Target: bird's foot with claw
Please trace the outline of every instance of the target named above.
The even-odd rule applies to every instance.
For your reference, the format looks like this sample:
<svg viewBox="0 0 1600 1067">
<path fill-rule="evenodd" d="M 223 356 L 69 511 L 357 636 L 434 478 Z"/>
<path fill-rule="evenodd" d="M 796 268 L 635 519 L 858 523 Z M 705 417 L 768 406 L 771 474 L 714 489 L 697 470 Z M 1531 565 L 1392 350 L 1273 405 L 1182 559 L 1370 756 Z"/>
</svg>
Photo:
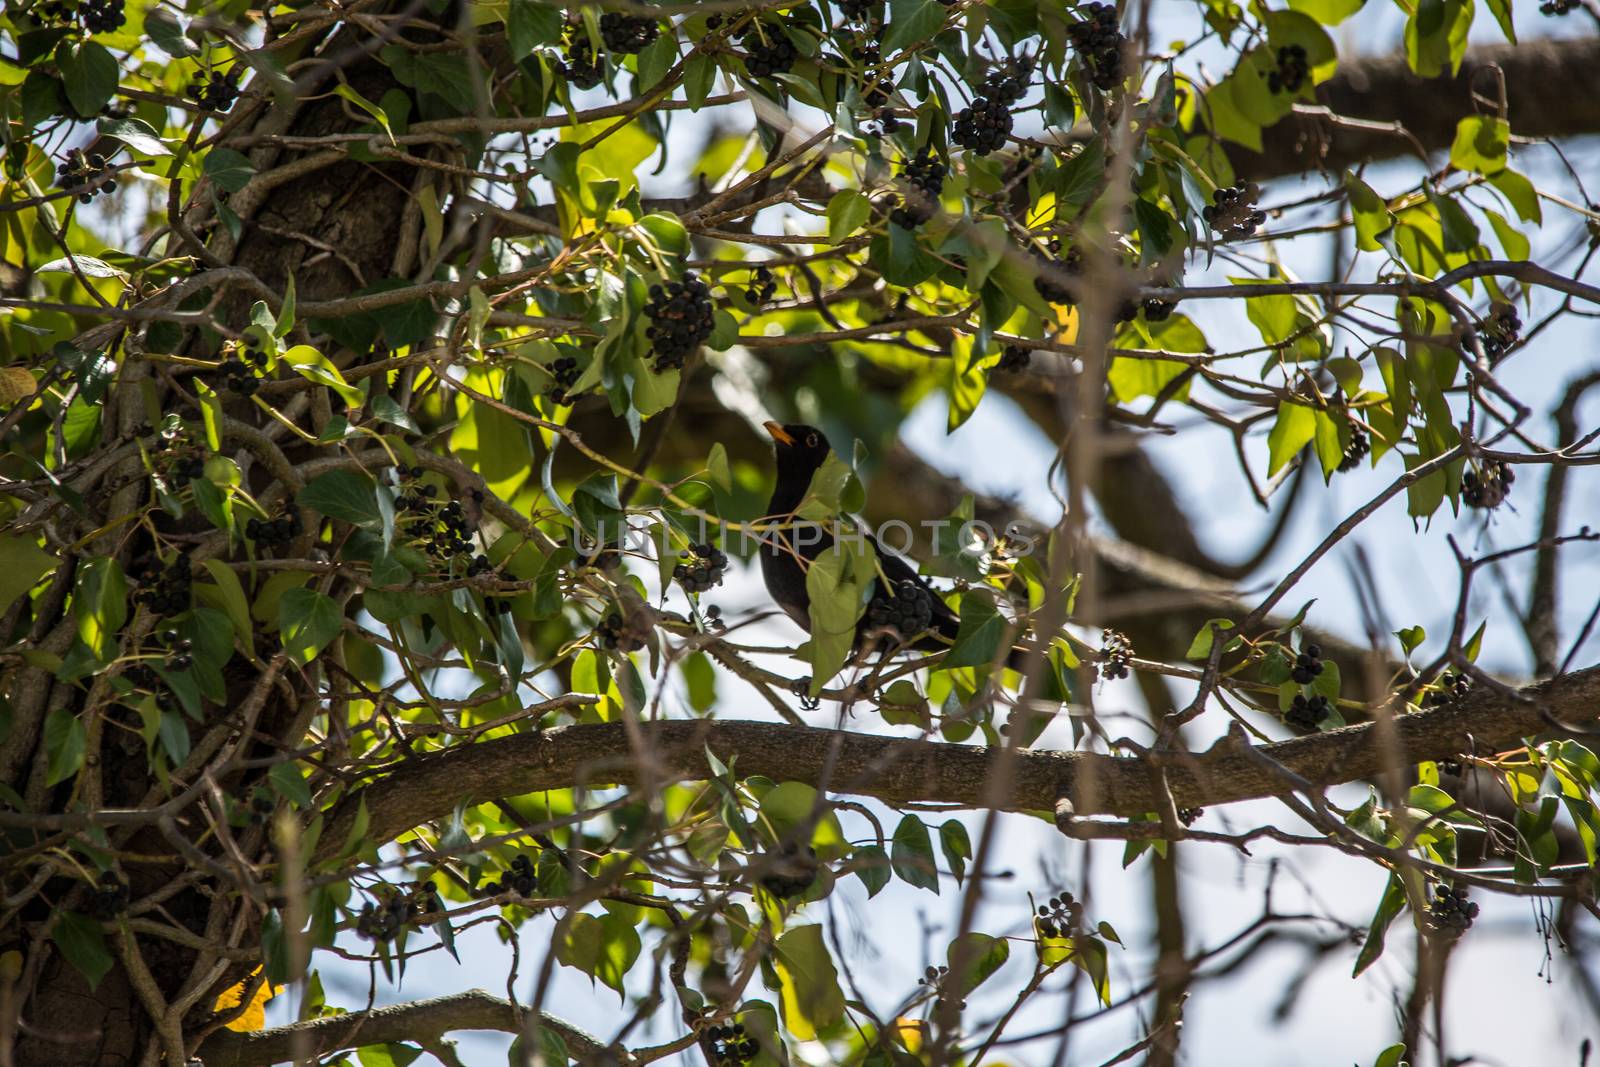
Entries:
<svg viewBox="0 0 1600 1067">
<path fill-rule="evenodd" d="M 810 689 L 812 682 L 811 676 L 806 676 L 791 682 L 791 692 L 799 698 L 801 709 L 807 711 L 814 711 L 819 709 L 821 704 L 820 698 L 810 696 Z"/>
</svg>

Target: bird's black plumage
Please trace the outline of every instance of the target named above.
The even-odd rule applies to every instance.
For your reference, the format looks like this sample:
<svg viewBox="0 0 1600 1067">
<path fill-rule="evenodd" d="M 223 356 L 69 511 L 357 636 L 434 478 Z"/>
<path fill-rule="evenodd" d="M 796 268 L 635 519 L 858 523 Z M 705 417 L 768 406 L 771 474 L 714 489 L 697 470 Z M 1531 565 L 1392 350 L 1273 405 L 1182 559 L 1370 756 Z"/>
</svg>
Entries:
<svg viewBox="0 0 1600 1067">
<path fill-rule="evenodd" d="M 935 652 L 948 649 L 959 631 L 959 619 L 906 561 L 886 551 L 869 535 L 882 574 L 875 582 L 870 603 L 857 628 L 858 643 L 871 632 L 885 629 L 885 619 L 920 617 L 925 600 L 928 620 L 925 630 L 899 635 L 918 649 Z M 809 596 L 805 585 L 808 564 L 832 548 L 834 540 L 828 529 L 810 527 L 772 531 L 762 538 L 759 555 L 765 584 L 774 601 L 802 628 L 810 631 Z M 820 430 L 804 424 L 781 425 L 770 422 L 765 426 L 775 440 L 777 477 L 765 520 L 776 525 L 790 521 L 806 494 L 815 473 L 825 462 L 832 448 Z"/>
</svg>

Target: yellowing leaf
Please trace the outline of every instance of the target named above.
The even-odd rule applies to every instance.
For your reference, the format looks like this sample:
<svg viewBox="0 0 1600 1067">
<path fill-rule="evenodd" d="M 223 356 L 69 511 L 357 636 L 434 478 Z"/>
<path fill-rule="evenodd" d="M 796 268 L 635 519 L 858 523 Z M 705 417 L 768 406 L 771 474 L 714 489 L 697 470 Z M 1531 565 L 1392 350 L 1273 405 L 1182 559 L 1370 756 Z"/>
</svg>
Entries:
<svg viewBox="0 0 1600 1067">
<path fill-rule="evenodd" d="M 225 1025 L 227 1029 L 243 1033 L 254 1032 L 265 1028 L 265 1003 L 280 993 L 284 987 L 263 982 L 256 988 L 251 1001 L 240 1015 Z M 250 977 L 222 992 L 216 999 L 213 1010 L 217 1013 L 228 1011 L 238 1006 L 247 984 L 259 971 L 258 967 Z"/>
<path fill-rule="evenodd" d="M 822 937 L 822 926 L 813 924 L 791 928 L 778 939 L 774 963 L 780 978 L 783 1016 L 790 1033 L 799 1041 L 815 1040 L 819 1030 L 823 1030 L 842 1019 L 845 1005 L 844 996 L 839 986 L 838 975 Z"/>
</svg>

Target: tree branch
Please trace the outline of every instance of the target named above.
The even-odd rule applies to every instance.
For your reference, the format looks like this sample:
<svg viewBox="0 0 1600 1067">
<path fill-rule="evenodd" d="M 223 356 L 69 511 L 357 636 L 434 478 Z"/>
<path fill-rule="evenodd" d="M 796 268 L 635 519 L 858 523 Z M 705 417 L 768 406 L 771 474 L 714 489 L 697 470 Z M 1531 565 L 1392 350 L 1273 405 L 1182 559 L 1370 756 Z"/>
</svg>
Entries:
<svg viewBox="0 0 1600 1067">
<path fill-rule="evenodd" d="M 1226 151 L 1239 176 L 1259 180 L 1319 169 L 1332 171 L 1415 152 L 1412 141 L 1397 131 L 1401 127 L 1430 152 L 1450 146 L 1458 119 L 1486 109 L 1473 104 L 1473 89 L 1491 101 L 1499 97 L 1495 66 L 1503 73 L 1511 128 L 1519 138 L 1556 138 L 1600 131 L 1600 95 L 1571 92 L 1573 86 L 1589 83 L 1600 60 L 1600 36 L 1569 39 L 1543 39 L 1469 49 L 1456 75 L 1425 80 L 1411 72 L 1403 55 L 1363 58 L 1341 64 L 1339 72 L 1317 90 L 1318 102 L 1338 116 L 1373 124 L 1393 124 L 1395 129 L 1343 126 L 1314 115 L 1296 114 L 1264 131 L 1261 154 L 1230 143 Z"/>
<path fill-rule="evenodd" d="M 552 789 L 635 782 L 642 771 L 630 735 L 651 755 L 644 774 L 685 779 L 708 779 L 707 749 L 744 774 L 807 782 L 827 791 L 873 797 L 890 803 L 937 802 L 984 807 L 997 766 L 1004 757 L 1010 784 L 998 801 L 1004 810 L 1047 812 L 1064 796 L 1079 815 L 1135 816 L 1157 809 L 1147 760 L 1079 752 L 1024 751 L 1002 754 L 999 749 L 752 721 L 689 720 L 630 724 L 583 724 L 463 746 L 409 760 L 389 776 L 349 796 L 333 812 L 322 836 L 324 860 L 345 841 L 362 798 L 370 815 L 369 840 L 379 845 L 426 821 L 448 816 L 457 804 Z M 1576 723 L 1600 718 L 1600 667 L 1594 667 L 1507 695 L 1483 688 L 1450 705 L 1404 715 L 1386 726 L 1405 763 L 1514 746 L 1523 738 L 1547 731 L 1557 719 Z M 1316 786 L 1336 785 L 1377 774 L 1383 763 L 1380 735 L 1371 723 L 1260 746 L 1270 761 L 1254 761 L 1224 742 L 1203 753 L 1170 755 L 1167 775 L 1174 801 L 1181 807 L 1210 806 L 1282 794 L 1286 783 L 1262 765 L 1278 764 Z"/>
<path fill-rule="evenodd" d="M 428 1041 L 452 1031 L 481 1030 L 522 1033 L 517 1006 L 480 988 L 453 995 L 300 1022 L 286 1026 L 249 1033 L 219 1030 L 205 1041 L 198 1053 L 208 1067 L 265 1067 L 309 1052 L 319 1057 L 344 1048 L 407 1041 Z M 559 1034 L 574 1055 L 586 1061 L 607 1048 L 599 1039 L 551 1015 L 540 1013 L 540 1024 Z M 297 1038 L 306 1044 L 296 1046 Z"/>
</svg>

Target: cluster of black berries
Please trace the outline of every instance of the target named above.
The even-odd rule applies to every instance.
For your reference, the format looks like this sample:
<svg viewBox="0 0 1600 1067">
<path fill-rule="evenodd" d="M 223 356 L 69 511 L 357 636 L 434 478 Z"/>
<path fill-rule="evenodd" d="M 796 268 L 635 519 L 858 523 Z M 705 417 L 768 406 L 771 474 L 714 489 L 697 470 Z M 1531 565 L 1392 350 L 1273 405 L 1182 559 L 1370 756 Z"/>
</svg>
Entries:
<svg viewBox="0 0 1600 1067">
<path fill-rule="evenodd" d="M 980 95 L 974 97 L 970 105 L 962 109 L 957 115 L 951 139 L 960 146 L 981 156 L 997 150 L 1005 144 L 1013 128 L 1013 119 L 1008 104 Z"/>
<path fill-rule="evenodd" d="M 1427 909 L 1426 924 L 1430 933 L 1449 939 L 1457 938 L 1470 928 L 1479 911 L 1479 904 L 1468 900 L 1466 888 L 1440 885 L 1435 888 Z"/>
<path fill-rule="evenodd" d="M 604 45 L 608 51 L 618 54 L 636 54 L 655 41 L 659 34 L 659 22 L 655 19 L 643 16 L 633 16 L 608 11 L 600 16 L 599 27 Z"/>
<path fill-rule="evenodd" d="M 272 814 L 276 807 L 277 802 L 271 791 L 263 787 L 258 787 L 252 792 L 247 815 L 249 822 L 256 824 L 264 824 Z"/>
<path fill-rule="evenodd" d="M 1177 301 L 1168 301 L 1152 298 L 1141 301 L 1140 307 L 1147 322 L 1159 322 L 1167 320 L 1173 313 L 1177 305 Z"/>
<path fill-rule="evenodd" d="M 169 651 L 164 663 L 165 667 L 176 672 L 189 669 L 193 665 L 192 648 L 192 640 L 185 638 L 181 638 L 176 631 L 166 630 L 159 636 L 167 644 Z"/>
<path fill-rule="evenodd" d="M 949 978 L 949 966 L 930 966 L 925 969 L 924 974 L 918 981 L 918 985 L 926 987 L 935 994 L 934 1005 L 936 1014 L 947 1010 L 951 1003 L 944 988 Z M 955 1011 L 964 1011 L 967 1005 L 965 999 L 954 1000 Z"/>
<path fill-rule="evenodd" d="M 115 873 L 109 870 L 101 873 L 98 878 L 95 889 L 91 892 L 88 902 L 88 912 L 92 917 L 105 921 L 109 921 L 126 911 L 130 901 L 130 893 L 129 886 L 117 877 Z"/>
<path fill-rule="evenodd" d="M 1582 0 L 1546 0 L 1538 7 L 1542 15 L 1555 17 L 1563 16 L 1576 9 L 1581 5 Z"/>
<path fill-rule="evenodd" d="M 559 357 L 546 368 L 552 380 L 545 390 L 545 395 L 557 404 L 570 404 L 569 390 L 573 387 L 580 376 L 580 371 L 575 357 Z"/>
<path fill-rule="evenodd" d="M 1133 650 L 1129 639 L 1125 634 L 1106 627 L 1102 632 L 1101 659 L 1099 665 L 1100 676 L 1104 679 L 1120 679 L 1128 677 Z"/>
<path fill-rule="evenodd" d="M 1497 360 L 1516 344 L 1523 324 L 1514 306 L 1505 302 L 1496 302 L 1478 329 L 1479 340 L 1486 357 L 1492 362 Z"/>
<path fill-rule="evenodd" d="M 192 601 L 192 575 L 190 558 L 185 554 L 179 553 L 168 568 L 159 570 L 154 581 L 140 587 L 135 595 L 135 601 L 149 607 L 155 614 L 168 616 L 180 614 L 190 608 Z"/>
<path fill-rule="evenodd" d="M 1265 212 L 1255 208 L 1261 192 L 1257 183 L 1240 181 L 1233 186 L 1220 188 L 1212 195 L 1213 203 L 1204 208 L 1202 213 L 1209 226 L 1226 239 L 1242 238 L 1253 234 L 1266 220 Z"/>
<path fill-rule="evenodd" d="M 1314 643 L 1306 643 L 1302 648 L 1291 667 L 1291 677 L 1297 684 L 1308 685 L 1323 672 L 1323 663 L 1320 656 L 1320 647 Z"/>
<path fill-rule="evenodd" d="M 537 879 L 533 865 L 527 854 L 519 853 L 513 860 L 510 868 L 500 879 L 489 882 L 480 888 L 480 892 L 487 896 L 495 896 L 508 892 L 513 892 L 528 899 L 536 895 Z"/>
<path fill-rule="evenodd" d="M 1192 808 L 1178 808 L 1176 813 L 1179 820 L 1185 827 L 1190 826 L 1203 814 L 1205 809 L 1202 807 L 1194 807 Z"/>
<path fill-rule="evenodd" d="M 1303 695 L 1296 694 L 1293 699 L 1290 708 L 1282 715 L 1285 724 L 1301 732 L 1314 732 L 1331 714 L 1332 708 L 1327 698 L 1319 694 L 1308 698 Z"/>
<path fill-rule="evenodd" d="M 1479 472 L 1469 468 L 1462 474 L 1462 500 L 1470 507 L 1482 509 L 1495 509 L 1506 500 L 1515 477 L 1512 468 L 1506 463 L 1499 461 L 1488 461 Z"/>
<path fill-rule="evenodd" d="M 459 500 L 452 500 L 442 505 L 434 504 L 439 487 L 429 484 L 422 484 L 406 490 L 396 500 L 396 508 L 403 513 L 411 536 L 420 540 L 423 551 L 436 559 L 469 557 L 473 555 L 475 529 Z M 420 478 L 424 472 L 420 466 L 397 468 L 402 478 L 408 481 Z"/>
<path fill-rule="evenodd" d="M 906 161 L 902 170 L 902 177 L 908 187 L 890 216 L 891 222 L 911 231 L 929 220 L 937 213 L 948 168 L 945 163 L 934 158 L 929 147 L 924 147 L 916 156 Z"/>
<path fill-rule="evenodd" d="M 173 485 L 180 488 L 188 485 L 191 481 L 204 477 L 205 461 L 203 456 L 196 454 L 179 457 L 169 470 L 169 477 Z"/>
<path fill-rule="evenodd" d="M 234 75 L 213 70 L 205 79 L 197 77 L 185 87 L 185 96 L 201 108 L 219 112 L 228 112 L 236 101 L 239 94 L 239 88 Z"/>
<path fill-rule="evenodd" d="M 1032 350 L 1019 345 L 1007 345 L 1002 351 L 1000 359 L 994 368 L 995 372 L 1006 374 L 1019 373 L 1027 370 L 1031 364 Z"/>
<path fill-rule="evenodd" d="M 1447 705 L 1465 697 L 1471 689 L 1472 683 L 1471 677 L 1463 673 L 1452 674 L 1444 673 L 1436 681 L 1437 688 L 1429 695 L 1428 702 L 1434 706 Z"/>
<path fill-rule="evenodd" d="M 1007 106 L 1014 104 L 1027 94 L 1035 63 L 1032 56 L 1022 56 L 1008 59 L 1001 67 L 989 74 L 979 91 L 980 95 Z"/>
<path fill-rule="evenodd" d="M 712 1067 L 741 1067 L 755 1059 L 759 1051 L 759 1044 L 750 1037 L 742 1024 L 735 1023 L 725 1026 L 714 1026 L 705 1033 L 710 1046 L 710 1058 Z"/>
<path fill-rule="evenodd" d="M 794 45 L 775 23 L 759 23 L 753 21 L 738 35 L 746 51 L 744 62 L 748 74 L 755 78 L 768 78 L 790 71 L 798 57 L 798 53 Z"/>
<path fill-rule="evenodd" d="M 556 63 L 556 72 L 573 86 L 579 89 L 590 89 L 600 84 L 605 73 L 601 60 L 594 54 L 589 39 L 580 27 L 572 32 L 567 45 L 564 59 Z"/>
<path fill-rule="evenodd" d="M 1089 3 L 1078 10 L 1088 18 L 1068 26 L 1070 40 L 1084 67 L 1089 80 L 1102 91 L 1109 91 L 1122 81 L 1122 51 L 1125 38 L 1120 34 L 1117 11 L 1113 5 L 1104 3 Z"/>
<path fill-rule="evenodd" d="M 1305 48 L 1298 44 L 1292 44 L 1278 49 L 1276 55 L 1277 69 L 1270 72 L 1267 77 L 1269 90 L 1275 94 L 1282 92 L 1297 93 L 1304 84 L 1309 72 L 1308 56 Z"/>
<path fill-rule="evenodd" d="M 1034 280 L 1035 289 L 1047 302 L 1059 304 L 1074 304 L 1076 299 L 1073 287 L 1069 281 L 1081 275 L 1083 271 L 1083 257 L 1080 249 L 1075 246 L 1062 255 L 1060 239 L 1052 237 L 1048 243 L 1049 255 L 1044 254 L 1035 249 L 1033 253 L 1038 272 Z"/>
<path fill-rule="evenodd" d="M 706 631 L 720 632 L 726 629 L 726 623 L 721 619 L 722 609 L 717 605 L 710 605 L 704 609 L 702 616 Z"/>
<path fill-rule="evenodd" d="M 86 154 L 80 149 L 75 148 L 68 151 L 65 158 L 57 167 L 57 183 L 62 189 L 73 193 L 81 203 L 89 204 L 97 193 L 109 193 L 115 191 L 117 184 L 105 157 L 97 153 Z"/>
<path fill-rule="evenodd" d="M 379 909 L 370 901 L 364 904 L 356 923 L 356 930 L 359 936 L 375 943 L 387 943 L 398 935 L 410 916 L 410 905 L 403 895 L 395 894 Z"/>
<path fill-rule="evenodd" d="M 125 23 L 125 0 L 82 0 L 77 7 L 76 13 L 61 0 L 47 0 L 34 8 L 34 15 L 41 23 L 69 27 L 77 18 L 81 18 L 85 30 L 91 34 L 114 32 Z"/>
<path fill-rule="evenodd" d="M 837 0 L 837 4 L 843 17 L 850 21 L 866 22 L 876 13 L 881 10 L 883 0 Z"/>
<path fill-rule="evenodd" d="M 764 857 L 765 871 L 759 878 L 760 886 L 775 897 L 782 899 L 790 899 L 804 894 L 816 880 L 819 868 L 815 850 L 808 846 L 804 848 L 790 842 L 782 848 L 781 852 L 769 853 Z"/>
<path fill-rule="evenodd" d="M 903 640 L 909 640 L 928 629 L 932 621 L 932 594 L 921 582 L 913 578 L 906 578 L 895 583 L 892 594 L 884 597 L 880 591 L 869 606 L 866 617 L 869 628 L 875 630 L 892 630 Z"/>
<path fill-rule="evenodd" d="M 78 10 L 86 30 L 92 34 L 115 32 L 125 23 L 125 0 L 83 0 Z"/>
<path fill-rule="evenodd" d="M 1352 426 L 1351 431 L 1351 438 L 1343 453 L 1341 461 L 1336 469 L 1340 472 L 1348 472 L 1357 468 L 1370 452 L 1370 442 L 1369 435 L 1362 428 Z"/>
<path fill-rule="evenodd" d="M 699 594 L 707 592 L 714 587 L 721 584 L 728 562 L 726 555 L 711 543 L 689 545 L 690 555 L 684 562 L 675 565 L 672 576 L 688 594 Z"/>
<path fill-rule="evenodd" d="M 767 266 L 763 265 L 756 268 L 746 292 L 746 297 L 753 305 L 762 306 L 772 301 L 776 293 L 777 283 L 771 271 Z"/>
<path fill-rule="evenodd" d="M 626 619 L 618 612 L 611 612 L 597 625 L 596 632 L 604 648 L 626 653 L 636 651 L 645 647 L 648 637 L 648 626 L 640 621 L 639 616 L 631 616 Z"/>
<path fill-rule="evenodd" d="M 715 331 L 715 320 L 709 287 L 689 271 L 681 281 L 652 285 L 645 313 L 652 323 L 645 333 L 651 341 L 656 361 L 653 369 L 659 372 L 682 367 Z"/>
<path fill-rule="evenodd" d="M 1038 906 L 1036 923 L 1040 936 L 1047 938 L 1070 937 L 1082 926 L 1083 908 L 1070 892 L 1065 891 L 1048 899 L 1045 904 Z"/>
<path fill-rule="evenodd" d="M 243 358 L 234 356 L 222 361 L 217 368 L 224 377 L 224 384 L 226 388 L 245 397 L 253 396 L 260 386 L 262 380 L 257 377 L 257 371 L 265 367 L 267 358 L 265 352 L 252 346 L 245 349 Z"/>
<path fill-rule="evenodd" d="M 286 545 L 303 531 L 303 524 L 297 509 L 290 508 L 285 514 L 269 520 L 265 520 L 253 517 L 247 520 L 245 529 L 246 537 L 263 547 Z"/>
</svg>

